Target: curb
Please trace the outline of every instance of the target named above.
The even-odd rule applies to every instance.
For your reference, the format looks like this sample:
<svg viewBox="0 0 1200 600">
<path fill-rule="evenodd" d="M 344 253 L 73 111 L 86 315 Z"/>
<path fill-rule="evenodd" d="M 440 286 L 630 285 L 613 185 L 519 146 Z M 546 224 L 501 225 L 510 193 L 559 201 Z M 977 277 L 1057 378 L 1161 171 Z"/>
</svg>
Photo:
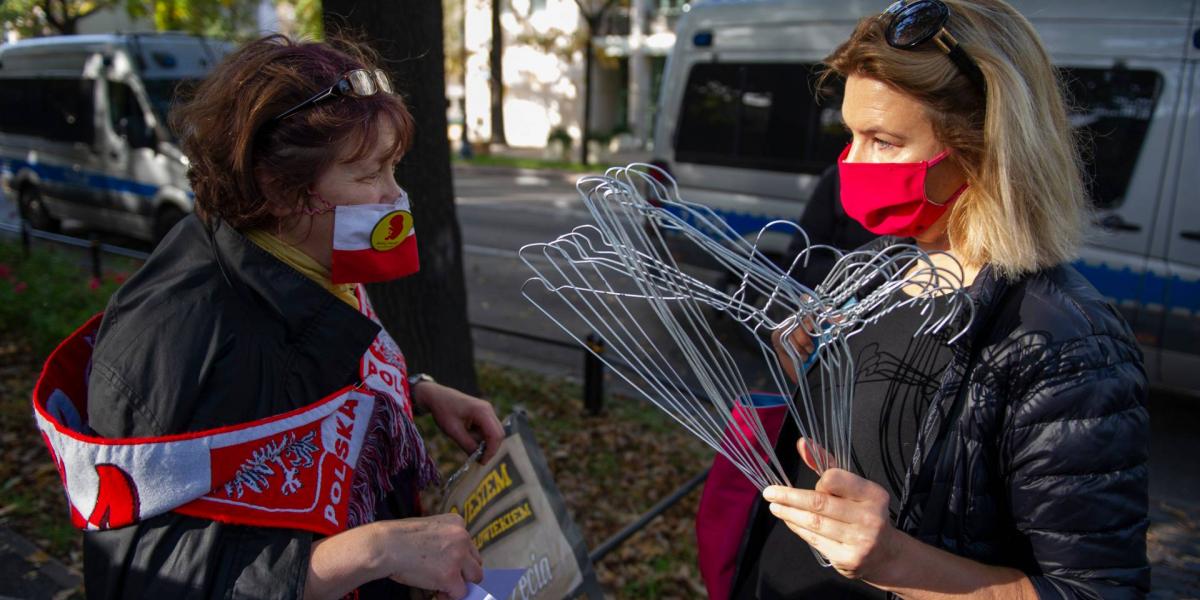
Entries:
<svg viewBox="0 0 1200 600">
<path fill-rule="evenodd" d="M 543 169 L 523 167 L 515 167 L 496 165 L 476 165 L 461 163 L 452 163 L 452 171 L 477 174 L 510 175 L 533 175 L 553 179 L 560 179 L 564 182 L 573 185 L 579 178 L 593 173 L 587 172 L 575 172 L 556 169 Z M 597 166 L 597 173 L 603 172 L 604 167 Z"/>
<path fill-rule="evenodd" d="M 0 526 L 0 600 L 11 598 L 63 598 L 82 594 L 82 578 L 22 536 L 4 526 Z"/>
</svg>

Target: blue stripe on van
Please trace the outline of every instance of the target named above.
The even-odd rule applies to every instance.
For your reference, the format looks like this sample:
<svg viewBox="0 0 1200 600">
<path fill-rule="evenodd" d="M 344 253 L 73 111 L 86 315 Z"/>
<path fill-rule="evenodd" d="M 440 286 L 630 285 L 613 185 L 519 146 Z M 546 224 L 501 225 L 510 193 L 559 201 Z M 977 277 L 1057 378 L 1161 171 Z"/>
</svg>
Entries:
<svg viewBox="0 0 1200 600">
<path fill-rule="evenodd" d="M 1184 281 L 1175 276 L 1170 292 L 1167 296 L 1165 304 L 1170 307 L 1175 308 L 1185 308 L 1189 310 L 1194 314 L 1200 315 L 1200 281 Z"/>
<path fill-rule="evenodd" d="M 1152 271 L 1135 272 L 1128 267 L 1117 269 L 1101 264 L 1089 264 L 1077 259 L 1073 264 L 1103 295 L 1117 302 L 1132 302 L 1139 305 L 1156 304 L 1162 305 L 1166 310 L 1184 310 L 1200 317 L 1200 281 L 1188 281 L 1176 275 L 1166 277 Z"/>
<path fill-rule="evenodd" d="M 153 198 L 159 190 L 159 186 L 111 176 L 91 171 L 81 171 L 77 172 L 70 168 L 42 163 L 31 163 L 17 158 L 0 157 L 0 169 L 12 175 L 25 167 L 36 173 L 41 180 L 64 184 L 69 186 L 129 193 L 146 198 Z"/>
</svg>

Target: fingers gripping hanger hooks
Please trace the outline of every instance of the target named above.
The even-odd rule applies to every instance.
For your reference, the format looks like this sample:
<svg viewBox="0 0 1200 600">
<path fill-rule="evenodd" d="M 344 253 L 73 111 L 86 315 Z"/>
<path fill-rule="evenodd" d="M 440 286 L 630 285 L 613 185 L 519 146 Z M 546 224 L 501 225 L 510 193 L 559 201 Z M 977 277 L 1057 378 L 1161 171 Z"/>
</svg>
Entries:
<svg viewBox="0 0 1200 600">
<path fill-rule="evenodd" d="M 913 244 L 896 244 L 879 249 L 847 252 L 811 243 L 802 228 L 789 221 L 772 221 L 751 236 L 742 236 L 712 209 L 682 199 L 677 182 L 664 171 L 649 164 L 636 163 L 579 179 L 576 187 L 592 220 L 548 242 L 522 246 L 519 255 L 533 275 L 522 287 L 522 295 L 584 348 L 590 348 L 576 332 L 590 329 L 605 340 L 606 352 L 596 357 L 639 393 L 736 466 L 757 487 L 789 483 L 765 427 L 752 407 L 752 394 L 741 368 L 716 335 L 705 310 L 722 313 L 754 334 L 771 390 L 793 401 L 784 404 L 802 436 L 819 449 L 812 454 L 819 470 L 849 468 L 855 364 L 847 340 L 891 312 L 913 306 L 922 319 L 916 336 L 955 329 L 960 337 L 974 317 L 974 308 L 964 289 L 962 267 L 948 255 L 941 263 Z M 730 290 L 711 285 L 679 268 L 667 244 L 670 238 L 706 255 L 737 284 Z M 782 267 L 760 250 L 765 235 L 773 230 L 801 236 L 803 248 Z M 790 276 L 819 252 L 836 258 L 828 277 L 811 289 Z M 814 344 L 811 357 L 794 338 L 807 336 Z M 780 354 L 766 339 L 771 332 L 782 337 Z M 819 393 L 810 388 L 809 378 L 820 383 Z M 786 374 L 801 373 L 794 382 Z"/>
</svg>

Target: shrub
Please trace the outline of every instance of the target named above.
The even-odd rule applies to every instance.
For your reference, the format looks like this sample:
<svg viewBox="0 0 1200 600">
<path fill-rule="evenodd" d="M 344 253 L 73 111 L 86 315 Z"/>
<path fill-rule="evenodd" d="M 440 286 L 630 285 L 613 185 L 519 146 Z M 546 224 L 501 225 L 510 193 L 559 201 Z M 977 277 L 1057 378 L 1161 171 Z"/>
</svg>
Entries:
<svg viewBox="0 0 1200 600">
<path fill-rule="evenodd" d="M 555 127 L 550 132 L 548 136 L 547 143 L 550 144 L 556 142 L 561 143 L 565 148 L 570 148 L 573 142 L 573 139 L 566 129 L 561 127 Z"/>
</svg>

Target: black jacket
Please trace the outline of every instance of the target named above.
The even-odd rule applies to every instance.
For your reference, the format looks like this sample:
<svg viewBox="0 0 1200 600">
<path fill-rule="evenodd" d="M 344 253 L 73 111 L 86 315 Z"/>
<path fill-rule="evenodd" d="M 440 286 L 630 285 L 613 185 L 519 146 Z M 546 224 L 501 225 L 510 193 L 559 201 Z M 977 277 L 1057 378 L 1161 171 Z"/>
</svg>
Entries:
<svg viewBox="0 0 1200 600">
<path fill-rule="evenodd" d="M 374 322 L 218 221 L 211 230 L 190 215 L 161 243 L 146 263 L 110 300 L 98 335 L 89 383 L 88 424 L 104 437 L 155 436 L 201 430 L 253 420 L 299 408 L 357 380 L 359 361 L 380 329 Z M 302 531 L 231 525 L 168 513 L 125 528 L 84 534 L 85 585 L 88 598 L 293 598 L 302 595 L 313 535 Z M 384 511 L 400 517 L 412 508 L 401 501 L 405 490 L 399 489 L 385 500 Z"/>
<path fill-rule="evenodd" d="M 1138 598 L 1148 593 L 1150 581 L 1145 539 L 1148 523 L 1148 442 L 1147 382 L 1141 353 L 1128 326 L 1115 309 L 1071 266 L 1061 265 L 1012 281 L 999 278 L 987 266 L 969 290 L 978 312 L 968 332 L 952 346 L 953 356 L 924 419 L 905 484 L 897 527 L 924 542 L 985 564 L 1012 566 L 1025 572 L 1042 598 Z M 739 565 L 752 564 L 749 554 L 762 545 L 762 526 L 748 528 Z M 738 574 L 737 586 L 754 585 L 746 569 Z M 759 504 L 752 524 L 770 516 Z M 777 448 L 793 449 L 795 440 L 780 440 Z"/>
</svg>

